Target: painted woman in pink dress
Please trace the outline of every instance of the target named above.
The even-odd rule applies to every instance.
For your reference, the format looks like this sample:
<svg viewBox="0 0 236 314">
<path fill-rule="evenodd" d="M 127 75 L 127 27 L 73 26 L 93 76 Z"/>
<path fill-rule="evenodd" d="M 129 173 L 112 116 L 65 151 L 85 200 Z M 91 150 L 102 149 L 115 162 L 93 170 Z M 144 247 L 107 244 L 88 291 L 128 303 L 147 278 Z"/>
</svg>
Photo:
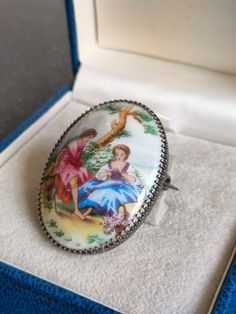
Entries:
<svg viewBox="0 0 236 314">
<path fill-rule="evenodd" d="M 58 157 L 54 173 L 58 176 L 59 181 L 58 188 L 59 191 L 58 196 L 60 199 L 60 191 L 64 188 L 67 192 L 71 193 L 73 200 L 75 208 L 75 214 L 78 215 L 84 221 L 85 217 L 78 208 L 78 188 L 91 178 L 92 176 L 85 168 L 82 163 L 81 159 L 81 155 L 87 143 L 98 134 L 95 129 L 87 129 L 80 134 L 79 138 L 72 141 L 67 144 Z"/>
</svg>

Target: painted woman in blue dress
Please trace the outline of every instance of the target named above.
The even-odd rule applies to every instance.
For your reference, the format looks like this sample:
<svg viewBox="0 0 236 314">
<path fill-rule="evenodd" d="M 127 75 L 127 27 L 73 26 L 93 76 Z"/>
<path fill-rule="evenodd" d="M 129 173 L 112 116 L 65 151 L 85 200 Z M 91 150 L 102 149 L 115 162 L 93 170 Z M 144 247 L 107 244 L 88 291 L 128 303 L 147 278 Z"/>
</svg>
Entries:
<svg viewBox="0 0 236 314">
<path fill-rule="evenodd" d="M 83 213 L 85 217 L 92 212 L 101 215 L 106 215 L 111 216 L 118 213 L 120 206 L 126 211 L 125 203 L 136 203 L 142 191 L 142 186 L 135 173 L 135 171 L 131 164 L 127 162 L 130 152 L 129 147 L 123 144 L 114 145 L 112 152 L 115 158 L 115 160 L 108 163 L 99 169 L 95 177 L 91 179 L 81 186 L 78 191 L 79 195 L 79 209 L 87 208 L 87 212 Z"/>
</svg>

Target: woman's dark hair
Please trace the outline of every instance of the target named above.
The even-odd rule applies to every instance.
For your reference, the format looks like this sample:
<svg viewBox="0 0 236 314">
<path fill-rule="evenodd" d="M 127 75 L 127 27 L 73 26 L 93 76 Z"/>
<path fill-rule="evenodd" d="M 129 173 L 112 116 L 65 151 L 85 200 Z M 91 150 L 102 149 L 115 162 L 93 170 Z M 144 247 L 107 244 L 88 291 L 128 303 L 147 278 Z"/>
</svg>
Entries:
<svg viewBox="0 0 236 314">
<path fill-rule="evenodd" d="M 119 149 L 125 152 L 126 156 L 125 160 L 128 159 L 130 152 L 130 151 L 129 147 L 123 144 L 118 144 L 114 146 L 112 150 L 113 155 L 115 155 L 116 148 L 117 149 Z"/>
<path fill-rule="evenodd" d="M 79 136 L 80 139 L 86 137 L 90 136 L 95 137 L 97 135 L 97 131 L 96 130 L 91 128 L 92 129 L 87 129 L 82 132 Z"/>
</svg>

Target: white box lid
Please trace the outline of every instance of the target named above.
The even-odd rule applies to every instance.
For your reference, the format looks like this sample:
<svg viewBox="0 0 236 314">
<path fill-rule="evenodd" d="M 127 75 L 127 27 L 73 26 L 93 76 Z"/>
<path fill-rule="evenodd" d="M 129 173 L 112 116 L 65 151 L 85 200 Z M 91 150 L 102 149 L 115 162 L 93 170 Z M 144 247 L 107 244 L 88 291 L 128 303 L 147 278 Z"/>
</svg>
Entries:
<svg viewBox="0 0 236 314">
<path fill-rule="evenodd" d="M 175 3 L 163 0 L 142 2 L 130 0 L 126 1 L 102 0 L 98 1 L 86 0 L 74 0 L 79 55 L 82 65 L 76 79 L 74 87 L 74 98 L 89 104 L 95 104 L 109 99 L 126 98 L 142 102 L 161 114 L 172 118 L 174 130 L 185 134 L 236 146 L 236 139 L 230 135 L 236 131 L 236 64 L 236 39 L 234 35 L 234 31 L 236 24 L 235 2 L 231 0 L 221 1 L 193 1 Z"/>
</svg>

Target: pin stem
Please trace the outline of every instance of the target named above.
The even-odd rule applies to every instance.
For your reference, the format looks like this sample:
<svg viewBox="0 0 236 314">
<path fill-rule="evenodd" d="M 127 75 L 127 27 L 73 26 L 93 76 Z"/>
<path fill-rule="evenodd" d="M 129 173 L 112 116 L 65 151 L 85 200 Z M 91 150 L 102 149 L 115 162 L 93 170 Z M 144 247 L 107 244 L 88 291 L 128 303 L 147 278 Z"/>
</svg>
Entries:
<svg viewBox="0 0 236 314">
<path fill-rule="evenodd" d="M 168 188 L 178 191 L 180 190 L 175 186 L 171 184 L 171 178 L 168 174 L 167 177 L 163 185 L 163 190 L 165 190 L 170 189 Z"/>
</svg>

